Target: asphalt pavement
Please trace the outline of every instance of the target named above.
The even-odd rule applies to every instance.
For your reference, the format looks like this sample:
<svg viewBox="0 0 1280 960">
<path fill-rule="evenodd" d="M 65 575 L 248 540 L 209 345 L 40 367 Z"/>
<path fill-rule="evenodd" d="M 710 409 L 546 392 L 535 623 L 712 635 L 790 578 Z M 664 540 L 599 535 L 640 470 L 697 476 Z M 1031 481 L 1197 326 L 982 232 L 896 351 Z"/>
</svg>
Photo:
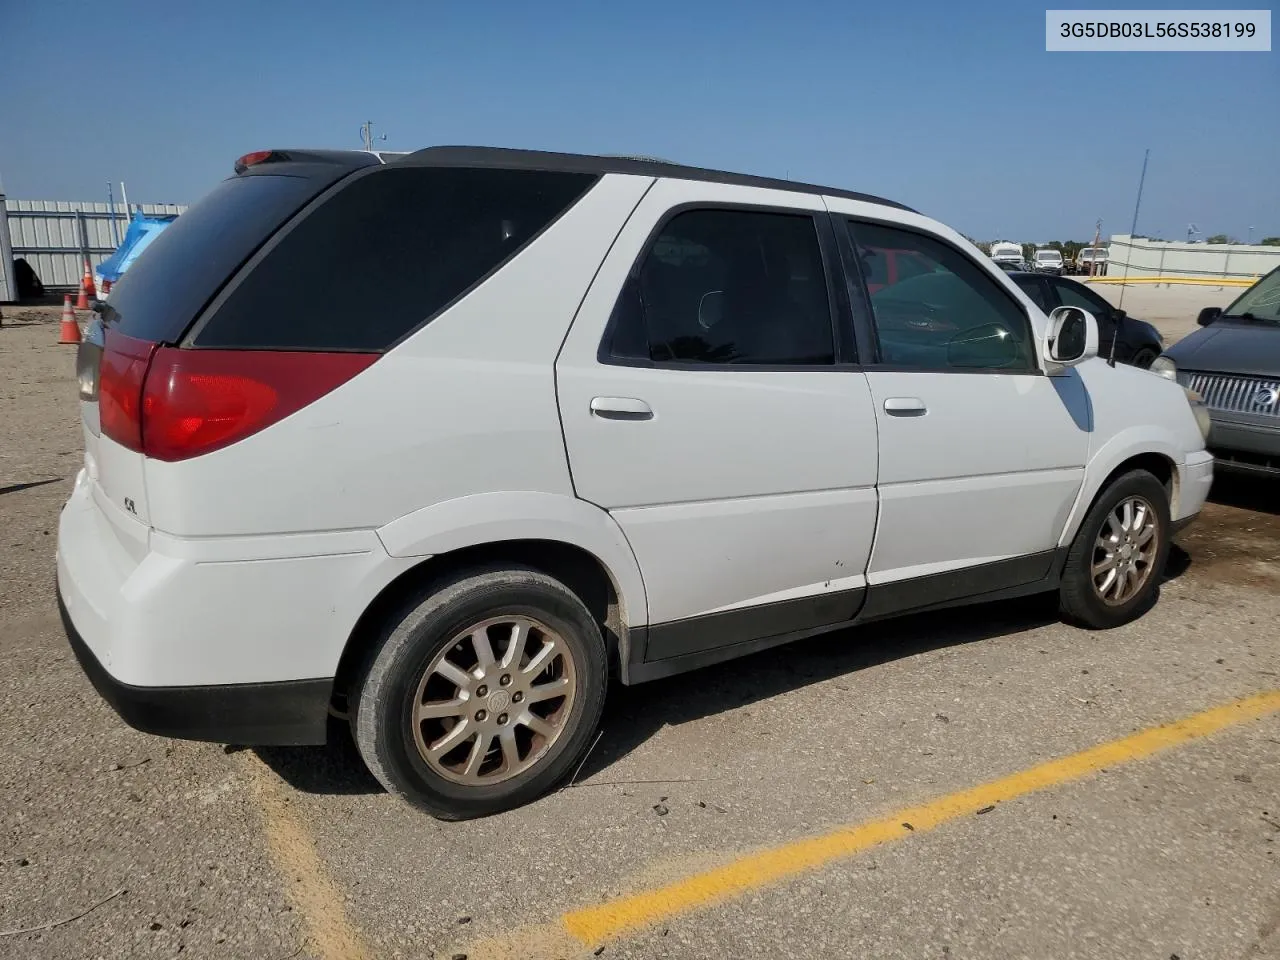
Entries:
<svg viewBox="0 0 1280 960">
<path fill-rule="evenodd" d="M 52 599 L 55 520 L 80 460 L 71 348 L 56 346 L 57 323 L 8 308 L 0 340 L 0 642 L 0 958 L 316 958 L 794 957 L 1280 959 L 1280 639 L 1280 506 L 1273 483 L 1220 482 L 1200 522 L 1178 540 L 1157 607 L 1138 622 L 1110 632 L 1087 632 L 1058 623 L 1051 598 L 976 606 L 830 635 L 676 678 L 611 693 L 600 738 L 573 785 L 525 808 L 479 821 L 441 824 L 381 792 L 341 735 L 327 748 L 241 750 L 155 738 L 127 729 L 89 687 L 63 639 Z"/>
</svg>

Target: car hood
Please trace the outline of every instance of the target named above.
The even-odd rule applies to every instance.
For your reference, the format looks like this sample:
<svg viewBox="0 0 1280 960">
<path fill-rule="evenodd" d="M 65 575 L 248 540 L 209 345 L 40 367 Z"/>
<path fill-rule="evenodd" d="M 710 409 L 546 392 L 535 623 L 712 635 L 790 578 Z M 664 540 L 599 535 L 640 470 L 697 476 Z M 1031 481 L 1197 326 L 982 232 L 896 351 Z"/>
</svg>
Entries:
<svg viewBox="0 0 1280 960">
<path fill-rule="evenodd" d="M 1166 355 L 1182 369 L 1264 376 L 1280 376 L 1280 327 L 1228 324 L 1210 326 L 1194 332 L 1167 350 Z"/>
</svg>

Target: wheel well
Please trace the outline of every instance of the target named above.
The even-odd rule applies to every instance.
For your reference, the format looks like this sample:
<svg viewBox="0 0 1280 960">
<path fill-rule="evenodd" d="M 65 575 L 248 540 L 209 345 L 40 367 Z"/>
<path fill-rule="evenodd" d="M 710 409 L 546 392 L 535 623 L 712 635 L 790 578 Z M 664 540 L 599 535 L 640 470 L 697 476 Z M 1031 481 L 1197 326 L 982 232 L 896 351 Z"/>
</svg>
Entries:
<svg viewBox="0 0 1280 960">
<path fill-rule="evenodd" d="M 1125 460 L 1116 467 L 1099 487 L 1094 499 L 1096 501 L 1117 477 L 1136 469 L 1144 470 L 1155 476 L 1168 492 L 1171 512 L 1176 514 L 1178 493 L 1178 475 L 1173 462 L 1168 458 L 1158 453 L 1143 453 Z"/>
<path fill-rule="evenodd" d="M 540 540 L 513 540 L 476 545 L 429 557 L 401 574 L 383 589 L 359 618 L 349 637 L 339 662 L 334 685 L 334 709 L 345 714 L 349 688 L 376 640 L 381 626 L 390 615 L 415 593 L 420 592 L 441 575 L 473 567 L 503 563 L 530 567 L 558 579 L 581 599 L 601 626 L 609 651 L 612 672 L 619 670 L 622 642 L 626 629 L 616 586 L 604 565 L 588 551 L 566 543 Z"/>
</svg>

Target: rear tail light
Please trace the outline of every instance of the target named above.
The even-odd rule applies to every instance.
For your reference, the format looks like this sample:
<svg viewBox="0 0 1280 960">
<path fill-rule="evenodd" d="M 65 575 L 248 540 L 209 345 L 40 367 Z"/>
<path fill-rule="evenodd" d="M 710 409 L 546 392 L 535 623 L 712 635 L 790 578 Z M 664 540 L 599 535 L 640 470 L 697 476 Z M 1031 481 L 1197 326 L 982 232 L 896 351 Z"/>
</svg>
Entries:
<svg viewBox="0 0 1280 960">
<path fill-rule="evenodd" d="M 107 331 L 104 338 L 105 347 L 100 363 L 98 384 L 100 429 L 104 434 L 127 448 L 138 451 L 142 450 L 141 398 L 148 365 L 156 344 L 123 335 L 113 331 Z"/>
<path fill-rule="evenodd" d="M 156 352 L 142 397 L 144 454 L 168 462 L 214 451 L 244 438 L 292 414 L 363 371 L 377 359 L 378 354 L 251 351 L 186 350 L 165 347 Z"/>
<path fill-rule="evenodd" d="M 158 460 L 179 461 L 217 450 L 245 438 L 286 417 L 335 389 L 371 365 L 379 354 L 252 351 L 190 350 L 164 347 L 108 332 L 98 386 L 102 432 L 120 444 Z"/>
</svg>

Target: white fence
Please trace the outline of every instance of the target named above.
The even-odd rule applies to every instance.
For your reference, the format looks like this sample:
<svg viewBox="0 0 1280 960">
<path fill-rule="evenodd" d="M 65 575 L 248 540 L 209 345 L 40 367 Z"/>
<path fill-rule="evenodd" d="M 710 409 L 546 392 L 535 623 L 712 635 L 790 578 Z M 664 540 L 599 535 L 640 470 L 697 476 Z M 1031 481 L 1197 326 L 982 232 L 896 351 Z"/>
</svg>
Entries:
<svg viewBox="0 0 1280 960">
<path fill-rule="evenodd" d="M 123 203 L 115 203 L 114 221 L 111 207 L 104 202 L 37 201 L 8 199 L 0 194 L 0 302 L 17 300 L 17 293 L 12 263 L 15 258 L 25 259 L 49 291 L 76 290 L 83 275 L 85 257 L 94 266 L 114 252 L 127 229 L 129 214 Z M 164 204 L 132 204 L 146 215 L 174 215 L 186 211 L 186 205 Z"/>
<path fill-rule="evenodd" d="M 1160 241 L 1126 235 L 1113 235 L 1109 242 L 1108 280 L 1126 276 L 1137 279 L 1161 276 L 1192 279 L 1207 279 L 1228 278 L 1242 280 L 1254 279 L 1280 266 L 1280 247 L 1237 244 L 1215 244 Z"/>
</svg>

